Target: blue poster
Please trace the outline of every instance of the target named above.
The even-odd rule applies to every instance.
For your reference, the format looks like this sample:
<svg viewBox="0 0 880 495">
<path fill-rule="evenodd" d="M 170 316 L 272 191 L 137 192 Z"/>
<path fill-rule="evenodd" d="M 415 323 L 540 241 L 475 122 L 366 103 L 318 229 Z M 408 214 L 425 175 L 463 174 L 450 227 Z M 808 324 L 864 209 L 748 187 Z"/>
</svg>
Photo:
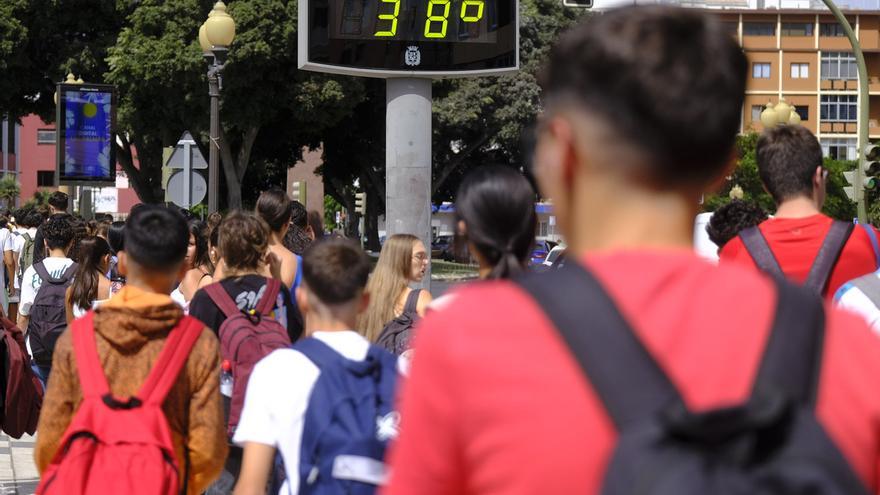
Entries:
<svg viewBox="0 0 880 495">
<path fill-rule="evenodd" d="M 62 178 L 74 179 L 111 180 L 115 175 L 115 163 L 110 163 L 114 155 L 112 151 L 113 142 L 112 117 L 112 93 L 108 91 L 77 91 L 67 90 L 64 95 L 64 157 Z"/>
</svg>

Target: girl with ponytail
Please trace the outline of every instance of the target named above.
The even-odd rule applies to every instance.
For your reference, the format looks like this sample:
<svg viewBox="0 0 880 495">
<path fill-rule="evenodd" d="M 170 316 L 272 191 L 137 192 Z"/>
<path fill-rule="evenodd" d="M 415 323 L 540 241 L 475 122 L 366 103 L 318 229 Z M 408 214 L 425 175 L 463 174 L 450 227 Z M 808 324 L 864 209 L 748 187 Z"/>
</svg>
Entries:
<svg viewBox="0 0 880 495">
<path fill-rule="evenodd" d="M 535 192 L 523 175 L 510 167 L 496 166 L 484 166 L 476 169 L 465 177 L 458 191 L 455 204 L 456 222 L 460 239 L 464 239 L 472 256 L 478 262 L 480 279 L 504 279 L 509 278 L 526 269 L 530 252 L 534 243 L 537 221 L 535 210 Z"/>
<path fill-rule="evenodd" d="M 66 293 L 66 312 L 68 324 L 74 319 L 83 316 L 86 312 L 110 297 L 110 281 L 106 275 L 109 270 L 112 251 L 108 242 L 103 237 L 89 236 L 81 239 L 77 252 L 78 265 L 73 281 Z"/>
</svg>

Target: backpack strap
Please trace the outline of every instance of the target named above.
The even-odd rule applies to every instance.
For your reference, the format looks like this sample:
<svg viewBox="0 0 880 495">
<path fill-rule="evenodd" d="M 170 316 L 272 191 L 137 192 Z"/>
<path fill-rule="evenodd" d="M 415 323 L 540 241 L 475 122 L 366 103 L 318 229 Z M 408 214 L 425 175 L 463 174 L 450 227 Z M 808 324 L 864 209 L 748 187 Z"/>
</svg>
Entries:
<svg viewBox="0 0 880 495">
<path fill-rule="evenodd" d="M 71 328 L 74 350 L 80 383 L 84 398 L 100 398 L 111 392 L 98 355 L 94 326 L 94 311 L 88 311 L 83 317 L 72 321 Z"/>
<path fill-rule="evenodd" d="M 860 227 L 864 229 L 868 236 L 871 243 L 874 254 L 875 254 L 876 266 L 880 269 L 880 243 L 878 243 L 877 235 L 875 229 L 869 224 L 859 224 Z"/>
<path fill-rule="evenodd" d="M 335 351 L 329 346 L 317 338 L 305 338 L 299 340 L 290 347 L 303 354 L 321 370 L 338 363 L 345 358 Z"/>
<path fill-rule="evenodd" d="M 77 263 L 73 263 L 65 270 L 60 278 L 55 278 L 50 275 L 45 266 L 43 261 L 34 264 L 33 266 L 36 272 L 44 282 L 50 283 L 54 285 L 59 285 L 68 283 L 74 275 L 78 267 Z"/>
<path fill-rule="evenodd" d="M 817 293 L 824 294 L 830 275 L 840 256 L 844 247 L 850 236 L 854 228 L 854 223 L 840 221 L 834 220 L 818 252 L 804 285 L 816 291 Z"/>
<path fill-rule="evenodd" d="M 204 325 L 195 318 L 184 316 L 175 328 L 170 332 L 165 344 L 151 371 L 138 394 L 145 403 L 161 405 L 171 388 L 177 380 L 178 376 L 190 355 L 191 350 L 203 331 Z"/>
<path fill-rule="evenodd" d="M 271 313 L 275 306 L 278 295 L 280 291 L 281 285 L 280 281 L 272 278 L 267 279 L 266 287 L 262 296 L 256 305 L 255 310 L 262 315 L 267 315 Z"/>
<path fill-rule="evenodd" d="M 825 313 L 821 297 L 809 288 L 798 286 L 785 282 L 780 282 L 777 289 L 777 304 L 776 315 L 753 388 L 753 395 L 758 392 L 767 390 L 776 393 L 783 392 L 800 403 L 812 407 L 816 402 L 821 367 L 825 325 Z"/>
<path fill-rule="evenodd" d="M 222 286 L 221 282 L 216 282 L 203 288 L 212 301 L 213 301 L 224 314 L 228 318 L 239 313 L 240 311 L 237 305 Z"/>
<path fill-rule="evenodd" d="M 422 289 L 412 289 L 408 295 L 406 302 L 404 307 L 403 314 L 417 314 L 417 306 L 421 290 Z"/>
<path fill-rule="evenodd" d="M 739 233 L 739 237 L 753 260 L 759 269 L 775 278 L 782 280 L 785 278 L 784 274 L 776 258 L 759 228 L 755 226 L 743 230 Z"/>
<path fill-rule="evenodd" d="M 540 274 L 528 274 L 516 280 L 517 284 L 531 295 L 553 323 L 605 406 L 618 431 L 641 419 L 652 415 L 665 407 L 684 403 L 675 387 L 634 333 L 619 311 L 616 305 L 594 277 L 578 263 L 572 260 L 559 269 Z M 576 294 L 576 303 L 571 297 Z"/>
<path fill-rule="evenodd" d="M 43 282 L 49 282 L 51 283 L 53 279 L 45 267 L 42 261 L 32 265 L 36 272 Z"/>
</svg>

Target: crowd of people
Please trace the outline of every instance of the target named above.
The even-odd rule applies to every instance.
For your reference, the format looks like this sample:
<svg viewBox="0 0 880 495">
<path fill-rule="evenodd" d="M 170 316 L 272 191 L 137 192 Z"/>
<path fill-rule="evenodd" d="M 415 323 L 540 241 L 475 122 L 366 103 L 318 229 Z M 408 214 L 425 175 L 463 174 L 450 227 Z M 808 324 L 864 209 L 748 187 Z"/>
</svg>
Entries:
<svg viewBox="0 0 880 495">
<path fill-rule="evenodd" d="M 261 193 L 254 209 L 200 218 L 176 208 L 138 204 L 122 223 L 102 215 L 90 222 L 67 213 L 67 195 L 54 192 L 46 209 L 19 209 L 0 219 L 7 288 L 3 309 L 26 333 L 27 367 L 42 395 L 34 458 L 42 476 L 38 493 L 282 493 L 493 494 L 880 493 L 880 395 L 876 394 L 880 363 L 880 249 L 875 228 L 822 215 L 827 176 L 817 138 L 801 126 L 766 129 L 757 143 L 756 158 L 762 182 L 777 204 L 771 215 L 748 201 L 734 200 L 714 213 L 706 230 L 720 253 L 717 265 L 696 256 L 691 229 L 703 193 L 718 187 L 733 165 L 748 66 L 743 52 L 718 20 L 693 10 L 654 6 L 624 8 L 588 18 L 557 41 L 543 75 L 543 101 L 533 171 L 543 197 L 553 198 L 554 212 L 567 244 L 565 265 L 539 274 L 527 269 L 536 228 L 535 189 L 522 173 L 507 167 L 481 166 L 467 175 L 456 194 L 456 230 L 478 267 L 479 279 L 436 299 L 419 287 L 430 263 L 430 250 L 416 235 L 390 235 L 375 261 L 350 239 L 325 238 L 320 218 L 276 188 Z"/>
</svg>

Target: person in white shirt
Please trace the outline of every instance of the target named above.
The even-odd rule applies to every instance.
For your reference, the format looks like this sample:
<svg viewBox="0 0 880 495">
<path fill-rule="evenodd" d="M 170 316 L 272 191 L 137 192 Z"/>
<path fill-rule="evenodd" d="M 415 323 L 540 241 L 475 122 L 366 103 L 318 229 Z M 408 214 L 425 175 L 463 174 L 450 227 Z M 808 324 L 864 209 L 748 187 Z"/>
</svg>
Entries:
<svg viewBox="0 0 880 495">
<path fill-rule="evenodd" d="M 244 447 L 243 461 L 235 491 L 235 495 L 264 494 L 277 450 L 282 455 L 286 473 L 286 486 L 281 487 L 280 493 L 298 493 L 300 479 L 299 466 L 304 423 L 311 393 L 320 375 L 320 369 L 303 354 L 296 350 L 288 348 L 276 350 L 258 363 L 250 375 L 243 411 L 232 442 Z M 357 245 L 341 239 L 324 241 L 307 250 L 302 266 L 304 277 L 302 286 L 296 290 L 296 298 L 305 319 L 305 335 L 319 340 L 349 360 L 364 361 L 370 349 L 370 343 L 353 329 L 358 314 L 365 310 L 369 299 L 365 289 L 370 270 L 369 260 Z"/>
<path fill-rule="evenodd" d="M 834 297 L 834 301 L 837 306 L 855 313 L 863 317 L 875 332 L 880 333 L 880 287 L 880 270 L 863 276 L 844 284 L 837 292 Z"/>
</svg>

